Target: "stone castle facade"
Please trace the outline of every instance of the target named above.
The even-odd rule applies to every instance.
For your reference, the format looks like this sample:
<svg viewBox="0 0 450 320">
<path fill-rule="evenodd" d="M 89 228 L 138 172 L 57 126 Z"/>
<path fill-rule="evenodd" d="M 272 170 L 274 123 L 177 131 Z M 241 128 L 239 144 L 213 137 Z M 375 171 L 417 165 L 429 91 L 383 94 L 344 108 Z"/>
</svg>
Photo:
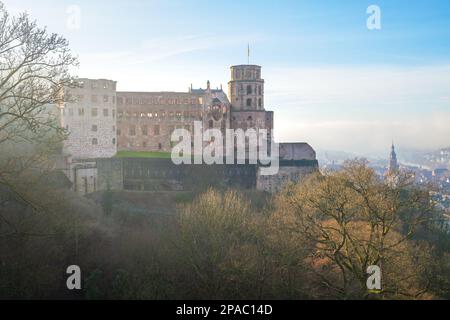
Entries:
<svg viewBox="0 0 450 320">
<path fill-rule="evenodd" d="M 273 133 L 274 115 L 272 111 L 266 111 L 264 105 L 264 81 L 261 76 L 261 67 L 256 65 L 237 65 L 231 67 L 231 78 L 228 84 L 228 96 L 222 88 L 212 89 L 209 80 L 205 89 L 195 89 L 191 86 L 187 92 L 125 92 L 117 91 L 115 81 L 103 79 L 78 79 L 78 84 L 64 89 L 65 103 L 59 106 L 60 123 L 69 133 L 69 137 L 64 144 L 64 152 L 67 156 L 67 166 L 66 173 L 73 183 L 75 190 L 81 193 L 90 193 L 104 188 L 105 184 L 98 180 L 98 159 L 112 159 L 119 151 L 150 152 L 170 152 L 172 148 L 171 135 L 174 129 L 183 128 L 193 132 L 194 121 L 201 121 L 204 129 L 215 128 L 221 130 L 224 135 L 226 129 L 267 129 L 271 140 Z M 280 171 L 278 175 L 262 177 L 257 173 L 260 179 L 255 179 L 255 187 L 262 190 L 273 191 L 279 188 L 286 180 L 297 180 L 302 176 L 317 169 L 317 162 L 314 150 L 306 143 L 298 144 L 280 144 Z M 132 189 L 144 189 L 148 182 L 135 184 L 129 183 L 122 184 L 124 189 L 128 185 L 133 185 Z M 144 166 L 148 172 L 151 167 Z"/>
<path fill-rule="evenodd" d="M 67 139 L 64 144 L 64 153 L 70 155 L 75 159 L 83 159 L 104 158 L 113 157 L 117 152 L 117 133 L 116 83 L 115 81 L 100 79 L 102 80 L 79 79 L 77 87 L 66 89 L 65 94 L 66 103 L 60 106 L 60 112 L 61 116 L 60 121 L 62 127 L 66 128 L 69 134 Z"/>
</svg>

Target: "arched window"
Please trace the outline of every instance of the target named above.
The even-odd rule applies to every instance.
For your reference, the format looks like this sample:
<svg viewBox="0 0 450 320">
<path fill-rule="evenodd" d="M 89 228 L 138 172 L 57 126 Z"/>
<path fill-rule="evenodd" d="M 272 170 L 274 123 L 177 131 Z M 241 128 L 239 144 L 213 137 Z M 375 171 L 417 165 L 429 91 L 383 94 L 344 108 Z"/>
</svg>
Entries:
<svg viewBox="0 0 450 320">
<path fill-rule="evenodd" d="M 250 107 L 252 104 L 252 99 L 248 98 L 250 99 L 247 99 L 246 104 L 247 107 Z"/>
<path fill-rule="evenodd" d="M 209 120 L 208 124 L 209 128 L 213 128 L 214 124 L 213 120 Z"/>
<path fill-rule="evenodd" d="M 115 145 L 116 144 L 116 140 L 114 137 L 112 140 L 112 144 Z"/>
<path fill-rule="evenodd" d="M 252 87 L 253 86 L 249 85 L 247 87 L 247 94 L 252 94 Z"/>
</svg>

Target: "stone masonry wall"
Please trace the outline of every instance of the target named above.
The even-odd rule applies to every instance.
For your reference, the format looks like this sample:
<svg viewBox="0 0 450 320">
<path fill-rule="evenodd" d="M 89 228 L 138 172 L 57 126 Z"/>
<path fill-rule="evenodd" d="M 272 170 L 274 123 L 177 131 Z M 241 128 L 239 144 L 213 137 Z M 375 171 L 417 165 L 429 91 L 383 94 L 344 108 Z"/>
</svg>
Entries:
<svg viewBox="0 0 450 320">
<path fill-rule="evenodd" d="M 68 139 L 64 143 L 64 153 L 71 156 L 74 160 L 80 159 L 108 158 L 115 155 L 117 151 L 116 130 L 116 81 L 104 80 L 79 79 L 78 83 L 80 87 L 69 88 L 65 88 L 64 93 L 67 102 L 60 107 L 61 117 L 61 126 L 67 129 L 69 133 Z"/>
</svg>

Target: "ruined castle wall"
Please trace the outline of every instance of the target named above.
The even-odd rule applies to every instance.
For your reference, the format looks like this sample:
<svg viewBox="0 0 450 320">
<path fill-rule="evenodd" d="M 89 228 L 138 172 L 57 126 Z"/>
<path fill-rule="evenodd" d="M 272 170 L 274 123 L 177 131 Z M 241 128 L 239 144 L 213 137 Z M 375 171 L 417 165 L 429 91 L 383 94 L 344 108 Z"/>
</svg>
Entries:
<svg viewBox="0 0 450 320">
<path fill-rule="evenodd" d="M 306 143 L 279 143 L 279 152 L 280 160 L 316 160 L 316 153 L 314 149 L 310 145 Z"/>
<path fill-rule="evenodd" d="M 290 182 L 295 183 L 303 181 L 310 175 L 313 173 L 318 172 L 318 166 L 314 163 L 309 163 L 309 164 L 293 166 L 280 166 L 279 171 L 276 175 L 265 176 L 260 174 L 260 169 L 258 169 L 257 178 L 257 190 L 270 192 L 273 193 L 281 190 L 286 184 Z"/>
<path fill-rule="evenodd" d="M 109 159 L 96 159 L 97 173 L 97 186 L 98 190 L 107 190 L 109 186 L 109 190 L 123 190 L 123 163 L 122 159 L 118 158 L 113 158 Z"/>
<path fill-rule="evenodd" d="M 60 119 L 62 127 L 67 129 L 69 134 L 68 139 L 64 141 L 64 153 L 71 156 L 74 159 L 83 159 L 106 158 L 114 156 L 117 151 L 116 142 L 116 82 L 114 81 L 101 79 L 97 80 L 85 79 L 78 79 L 78 87 L 64 89 L 64 93 L 66 101 L 60 108 L 61 115 Z"/>
<path fill-rule="evenodd" d="M 203 108 L 200 99 L 195 95 L 190 93 L 166 92 L 149 92 L 145 93 L 127 92 L 119 92 L 117 100 L 118 108 L 118 149 L 126 151 L 159 151 L 170 152 L 172 147 L 170 139 L 173 129 L 184 128 L 192 132 L 194 121 L 201 121 Z"/>
<path fill-rule="evenodd" d="M 272 192 L 276 192 L 280 190 L 289 182 L 297 183 L 303 181 L 311 174 L 318 171 L 318 162 L 316 159 L 316 154 L 313 148 L 308 143 L 279 143 L 279 151 L 280 167 L 277 174 L 265 176 L 260 174 L 260 169 L 258 169 L 257 178 L 257 189 L 263 191 Z"/>
<path fill-rule="evenodd" d="M 215 187 L 238 187 L 251 189 L 256 187 L 256 166 L 254 165 L 186 165 L 174 165 L 170 159 L 151 159 L 125 158 L 123 161 L 123 181 L 125 190 L 149 191 L 162 190 L 169 190 L 173 191 L 184 190 L 193 190 L 204 189 L 210 186 Z"/>
<path fill-rule="evenodd" d="M 318 165 L 317 160 L 307 160 L 281 161 L 279 171 L 277 175 L 264 176 L 260 174 L 260 167 L 251 164 L 233 165 L 220 164 L 210 165 L 176 165 L 169 159 L 135 158 L 114 158 L 112 159 L 97 159 L 97 190 L 106 190 L 109 183 L 110 190 L 158 191 L 204 190 L 209 187 L 225 188 L 230 187 L 249 189 L 257 189 L 262 191 L 273 192 L 279 191 L 289 181 L 298 182 L 303 180 L 311 174 L 318 171 Z"/>
<path fill-rule="evenodd" d="M 82 195 L 95 192 L 97 191 L 97 172 L 96 163 L 91 161 L 84 161 L 80 162 L 71 164 L 69 169 L 71 173 L 73 185 L 72 186 L 74 191 L 79 194 Z"/>
<path fill-rule="evenodd" d="M 97 182 L 96 187 L 96 191 L 107 190 L 108 184 L 111 190 L 157 191 L 203 190 L 209 187 L 232 187 L 248 189 L 252 189 L 256 188 L 256 177 L 257 169 L 256 165 L 245 164 L 241 165 L 174 165 L 170 159 L 136 158 L 113 158 L 111 159 L 97 159 L 96 164 L 96 168 L 97 172 L 96 177 Z"/>
</svg>

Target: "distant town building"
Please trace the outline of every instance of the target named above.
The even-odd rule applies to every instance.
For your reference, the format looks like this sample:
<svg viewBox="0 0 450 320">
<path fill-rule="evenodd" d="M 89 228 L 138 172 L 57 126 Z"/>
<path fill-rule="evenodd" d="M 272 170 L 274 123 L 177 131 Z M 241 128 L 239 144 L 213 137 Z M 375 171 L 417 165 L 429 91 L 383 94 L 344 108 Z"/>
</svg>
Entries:
<svg viewBox="0 0 450 320">
<path fill-rule="evenodd" d="M 396 153 L 394 144 L 392 142 L 391 150 L 389 158 L 389 162 L 388 166 L 387 175 L 393 175 L 399 172 L 399 166 Z"/>
<path fill-rule="evenodd" d="M 396 186 L 398 184 L 399 178 L 399 166 L 396 153 L 394 144 L 392 143 L 391 147 L 391 151 L 389 157 L 389 161 L 387 170 L 385 173 L 385 179 L 388 184 L 392 186 Z"/>
</svg>

